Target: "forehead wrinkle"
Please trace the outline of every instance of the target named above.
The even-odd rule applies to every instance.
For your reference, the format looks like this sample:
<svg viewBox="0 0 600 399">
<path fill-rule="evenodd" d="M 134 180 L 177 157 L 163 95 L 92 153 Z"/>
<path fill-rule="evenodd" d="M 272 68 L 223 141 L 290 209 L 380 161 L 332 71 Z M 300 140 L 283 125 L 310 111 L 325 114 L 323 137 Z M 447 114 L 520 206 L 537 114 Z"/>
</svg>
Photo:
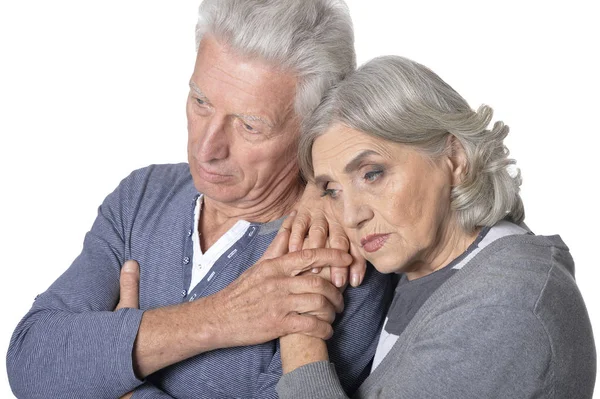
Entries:
<svg viewBox="0 0 600 399">
<path fill-rule="evenodd" d="M 274 114 L 269 116 L 265 115 L 241 113 L 233 113 L 232 116 L 233 116 L 248 120 L 257 120 L 262 122 L 271 128 L 281 125 L 289 118 L 289 114 L 295 110 L 293 106 L 296 95 L 292 95 L 288 104 L 284 108 L 286 112 L 267 112 L 267 114 Z M 253 92 L 251 92 L 257 88 L 251 84 L 249 89 L 245 86 L 248 86 L 246 80 L 237 77 L 226 71 L 226 69 L 218 66 L 214 66 L 209 68 L 220 72 L 236 81 L 232 82 L 228 82 L 217 76 L 207 73 L 205 75 L 212 79 L 220 81 L 242 92 L 255 99 L 256 103 L 260 102 L 261 98 L 266 93 L 261 93 L 260 96 Z M 264 86 L 259 86 L 263 90 L 268 90 L 269 93 L 273 94 L 275 98 L 280 98 L 284 96 L 283 94 L 272 88 L 268 88 Z M 273 111 L 274 106 L 263 103 L 263 109 L 266 106 Z M 207 98 L 198 87 L 197 85 L 194 86 L 198 89 L 198 93 L 202 94 L 203 98 Z M 236 82 L 240 82 L 242 84 L 236 84 Z"/>
</svg>

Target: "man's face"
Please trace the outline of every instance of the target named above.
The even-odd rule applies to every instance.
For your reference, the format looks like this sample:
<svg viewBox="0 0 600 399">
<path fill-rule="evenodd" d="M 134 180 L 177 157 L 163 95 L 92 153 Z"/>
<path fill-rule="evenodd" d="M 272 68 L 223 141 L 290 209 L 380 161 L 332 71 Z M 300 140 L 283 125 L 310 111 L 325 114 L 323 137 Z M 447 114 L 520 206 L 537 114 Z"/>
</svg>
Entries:
<svg viewBox="0 0 600 399">
<path fill-rule="evenodd" d="M 197 190 L 213 200 L 239 207 L 250 207 L 260 201 L 278 185 L 296 183 L 298 174 L 296 152 L 299 130 L 299 124 L 294 109 L 296 78 L 293 73 L 280 71 L 266 63 L 242 57 L 210 36 L 205 36 L 201 41 L 193 74 L 190 81 L 190 93 L 188 97 L 186 110 L 188 123 L 188 159 L 192 176 Z"/>
</svg>

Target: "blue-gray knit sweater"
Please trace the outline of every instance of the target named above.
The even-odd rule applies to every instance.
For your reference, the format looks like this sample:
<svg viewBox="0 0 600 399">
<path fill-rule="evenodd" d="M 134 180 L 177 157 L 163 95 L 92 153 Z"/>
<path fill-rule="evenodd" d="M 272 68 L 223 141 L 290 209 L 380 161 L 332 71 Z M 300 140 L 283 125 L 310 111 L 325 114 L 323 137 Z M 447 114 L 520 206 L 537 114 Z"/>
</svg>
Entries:
<svg viewBox="0 0 600 399">
<path fill-rule="evenodd" d="M 133 172 L 103 202 L 90 232 L 86 235 L 82 252 L 68 269 L 43 293 L 37 297 L 31 309 L 18 325 L 11 340 L 7 356 L 7 370 L 13 392 L 20 398 L 117 398 L 135 388 L 134 398 L 267 398 L 276 397 L 275 386 L 281 375 L 281 364 L 277 342 L 216 350 L 199 355 L 161 370 L 141 382 L 134 376 L 132 365 L 132 348 L 144 310 L 170 305 L 213 294 L 224 288 L 258 260 L 275 236 L 281 220 L 265 224 L 252 223 L 242 238 L 218 260 L 201 283 L 191 292 L 187 293 L 191 277 L 193 215 L 197 194 L 187 164 L 155 165 Z M 335 335 L 328 343 L 332 361 L 336 363 L 345 389 L 351 394 L 367 376 L 386 308 L 382 306 L 391 296 L 391 282 L 371 267 L 362 286 L 345 291 L 346 309 L 334 324 Z M 123 309 L 113 312 L 119 297 L 120 266 L 128 259 L 136 259 L 140 265 L 140 309 Z"/>
</svg>

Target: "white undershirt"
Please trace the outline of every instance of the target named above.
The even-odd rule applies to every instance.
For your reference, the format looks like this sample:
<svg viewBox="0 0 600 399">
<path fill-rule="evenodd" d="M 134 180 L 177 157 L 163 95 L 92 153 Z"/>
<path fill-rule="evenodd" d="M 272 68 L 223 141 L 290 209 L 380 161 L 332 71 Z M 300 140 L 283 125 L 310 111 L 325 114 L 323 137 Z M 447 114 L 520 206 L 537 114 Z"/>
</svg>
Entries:
<svg viewBox="0 0 600 399">
<path fill-rule="evenodd" d="M 188 292 L 192 291 L 198 283 L 202 281 L 218 259 L 240 239 L 241 239 L 251 223 L 244 220 L 240 220 L 224 234 L 203 254 L 200 244 L 200 238 L 198 226 L 203 202 L 203 195 L 200 195 L 197 200 L 194 213 L 194 228 L 192 237 L 193 243 L 192 270 L 192 276 Z"/>
</svg>

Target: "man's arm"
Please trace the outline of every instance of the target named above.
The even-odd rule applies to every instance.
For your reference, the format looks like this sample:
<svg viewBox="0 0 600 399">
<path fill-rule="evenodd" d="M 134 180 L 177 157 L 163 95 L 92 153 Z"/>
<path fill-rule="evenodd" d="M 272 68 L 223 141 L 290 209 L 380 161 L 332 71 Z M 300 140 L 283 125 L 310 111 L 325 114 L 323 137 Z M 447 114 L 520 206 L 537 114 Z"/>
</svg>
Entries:
<svg viewBox="0 0 600 399">
<path fill-rule="evenodd" d="M 129 308 L 113 311 L 119 297 L 119 277 L 121 266 L 128 255 L 126 242 L 135 218 L 134 205 L 142 201 L 141 189 L 132 185 L 145 183 L 148 176 L 135 177 L 136 172 L 107 197 L 91 230 L 86 236 L 82 253 L 68 270 L 44 293 L 39 296 L 31 309 L 17 327 L 12 337 L 7 356 L 7 369 L 12 389 L 18 397 L 120 397 L 141 384 L 140 379 L 161 368 L 210 349 L 264 342 L 292 332 L 303 332 L 326 338 L 331 334 L 331 327 L 316 317 L 298 314 L 321 308 L 324 315 L 333 312 L 332 301 L 340 311 L 344 303 L 336 288 L 324 285 L 320 279 L 309 276 L 291 279 L 291 275 L 310 267 L 328 264 L 342 265 L 351 261 L 349 255 L 329 250 L 312 250 L 290 255 L 281 262 L 270 260 L 261 262 L 216 296 L 188 303 L 145 311 Z"/>
<path fill-rule="evenodd" d="M 261 260 L 226 288 L 213 295 L 188 303 L 145 311 L 134 348 L 134 362 L 139 376 L 143 377 L 166 366 L 206 351 L 220 348 L 251 345 L 266 342 L 291 333 L 301 333 L 326 339 L 333 334 L 331 326 L 335 313 L 343 311 L 344 299 L 336 287 L 320 277 L 304 272 L 329 265 L 336 267 L 347 267 L 352 261 L 352 257 L 342 251 L 330 249 L 310 249 L 278 256 L 287 245 L 289 237 L 289 225 L 285 224 Z"/>
</svg>

